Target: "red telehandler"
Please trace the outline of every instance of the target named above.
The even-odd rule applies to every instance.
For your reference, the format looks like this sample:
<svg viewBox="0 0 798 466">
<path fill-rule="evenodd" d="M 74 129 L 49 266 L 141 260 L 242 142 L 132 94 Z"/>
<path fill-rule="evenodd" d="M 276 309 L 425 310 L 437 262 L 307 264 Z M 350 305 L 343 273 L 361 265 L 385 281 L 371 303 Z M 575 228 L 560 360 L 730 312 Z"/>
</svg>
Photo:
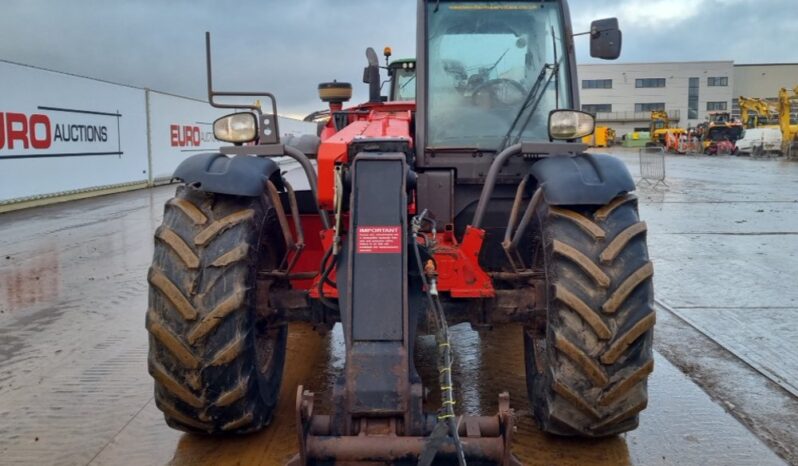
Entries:
<svg viewBox="0 0 798 466">
<path fill-rule="evenodd" d="M 182 182 L 166 205 L 163 225 L 157 229 L 146 326 L 150 334 L 149 372 L 155 380 L 155 400 L 172 428 L 210 435 L 244 433 L 264 428 L 270 421 L 281 382 L 289 321 L 309 321 L 322 328 L 341 323 L 346 346 L 345 367 L 331 394 L 332 413 L 316 413 L 313 394 L 297 387 L 297 418 L 300 449 L 296 464 L 514 464 L 510 449 L 514 421 L 507 393 L 500 394 L 496 416 L 458 415 L 451 377 L 452 352 L 448 326 L 465 322 L 482 331 L 512 323 L 525 329 L 517 350 L 526 355 L 526 381 L 534 418 L 543 431 L 564 436 L 602 437 L 633 430 L 647 402 L 647 378 L 652 370 L 653 270 L 647 252 L 645 223 L 639 220 L 633 180 L 623 162 L 606 155 L 588 154 L 580 139 L 594 131 L 594 117 L 580 111 L 573 34 L 566 1 L 478 1 L 419 0 L 415 76 L 416 100 L 389 101 L 381 96 L 381 68 L 375 51 L 368 49 L 364 80 L 369 86 L 369 102 L 345 108 L 352 85 L 336 82 L 320 84 L 319 95 L 328 104 L 330 117 L 318 136 L 305 137 L 301 146 L 281 142 L 274 96 L 264 92 L 215 92 L 211 81 L 210 40 L 206 38 L 210 105 L 240 110 L 214 122 L 215 137 L 234 144 L 186 159 L 173 175 Z M 430 327 L 436 335 L 441 406 L 435 413 L 424 412 L 422 381 L 415 367 L 414 340 Z M 594 21 L 588 33 L 592 57 L 617 59 L 622 42 L 616 19 Z M 294 189 L 273 158 L 288 156 L 302 168 L 307 187 Z M 222 101 L 236 96 L 270 100 L 269 111 Z"/>
</svg>

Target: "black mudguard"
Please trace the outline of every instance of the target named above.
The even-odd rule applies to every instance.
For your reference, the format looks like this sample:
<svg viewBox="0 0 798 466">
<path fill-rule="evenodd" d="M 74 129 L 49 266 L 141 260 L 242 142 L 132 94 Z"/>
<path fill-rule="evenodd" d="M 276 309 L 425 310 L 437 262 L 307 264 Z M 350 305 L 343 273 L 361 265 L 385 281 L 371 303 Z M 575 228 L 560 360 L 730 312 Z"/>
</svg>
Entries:
<svg viewBox="0 0 798 466">
<path fill-rule="evenodd" d="M 252 197 L 260 196 L 264 192 L 266 180 L 272 179 L 278 189 L 282 188 L 279 165 L 269 158 L 241 155 L 230 158 L 220 153 L 200 153 L 192 156 L 183 161 L 175 171 L 173 177 L 200 190 L 205 192 Z"/>
<path fill-rule="evenodd" d="M 602 154 L 588 154 L 584 153 L 573 156 L 554 156 L 543 159 L 533 165 L 531 172 L 543 189 L 544 198 L 549 205 L 602 205 L 608 203 L 616 196 L 636 190 L 634 181 L 625 164 L 617 158 Z"/>
</svg>

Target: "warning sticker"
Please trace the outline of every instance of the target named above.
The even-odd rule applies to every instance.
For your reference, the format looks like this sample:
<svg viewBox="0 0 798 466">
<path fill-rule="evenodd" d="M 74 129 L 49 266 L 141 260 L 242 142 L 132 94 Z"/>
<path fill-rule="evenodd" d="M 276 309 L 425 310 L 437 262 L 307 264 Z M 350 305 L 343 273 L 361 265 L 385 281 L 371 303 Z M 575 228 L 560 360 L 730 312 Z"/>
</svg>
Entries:
<svg viewBox="0 0 798 466">
<path fill-rule="evenodd" d="M 402 249 L 402 238 L 400 226 L 359 226 L 357 232 L 357 253 L 401 253 Z"/>
</svg>

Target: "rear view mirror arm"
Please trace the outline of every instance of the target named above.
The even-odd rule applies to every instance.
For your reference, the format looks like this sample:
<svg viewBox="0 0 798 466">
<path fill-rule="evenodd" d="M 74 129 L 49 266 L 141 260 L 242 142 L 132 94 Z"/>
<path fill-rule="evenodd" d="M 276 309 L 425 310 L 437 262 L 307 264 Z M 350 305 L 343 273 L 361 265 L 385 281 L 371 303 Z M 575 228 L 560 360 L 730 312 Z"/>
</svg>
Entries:
<svg viewBox="0 0 798 466">
<path fill-rule="evenodd" d="M 210 33 L 206 31 L 205 37 L 206 41 L 206 63 L 208 100 L 210 105 L 216 108 L 235 109 L 240 109 L 245 108 L 255 111 L 259 116 L 263 114 L 260 105 L 242 104 L 228 104 L 216 102 L 214 97 L 263 97 L 267 98 L 271 101 L 272 113 L 274 116 L 274 132 L 279 136 L 279 131 L 277 113 L 276 99 L 273 94 L 266 92 L 252 91 L 254 92 L 238 91 L 234 92 L 226 91 L 213 91 L 212 74 L 211 45 Z"/>
</svg>

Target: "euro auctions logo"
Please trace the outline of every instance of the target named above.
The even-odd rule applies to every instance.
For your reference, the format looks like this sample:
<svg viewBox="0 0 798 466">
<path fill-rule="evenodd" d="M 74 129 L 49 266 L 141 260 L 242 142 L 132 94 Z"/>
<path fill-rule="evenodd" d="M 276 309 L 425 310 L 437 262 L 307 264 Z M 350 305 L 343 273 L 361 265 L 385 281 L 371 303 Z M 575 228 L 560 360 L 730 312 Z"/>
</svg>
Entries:
<svg viewBox="0 0 798 466">
<path fill-rule="evenodd" d="M 119 133 L 119 120 L 122 114 L 101 111 L 38 106 L 36 112 L 27 113 L 10 111 L 0 112 L 0 159 L 80 156 L 122 155 Z"/>
<path fill-rule="evenodd" d="M 175 124 L 170 124 L 170 143 L 171 147 L 187 148 L 181 152 L 190 152 L 195 150 L 190 148 L 199 148 L 207 144 L 213 144 L 214 147 L 219 141 L 215 138 L 211 129 L 202 128 L 200 125 L 207 126 L 211 126 L 211 123 L 198 123 L 185 125 Z M 196 150 L 207 150 L 206 148 Z"/>
<path fill-rule="evenodd" d="M 6 145 L 10 149 L 14 149 L 15 145 L 25 149 L 32 147 L 36 149 L 46 149 L 50 147 L 52 143 L 52 127 L 51 122 L 48 116 L 43 114 L 34 114 L 29 116 L 25 114 L 8 112 L 9 113 L 0 113 L 0 149 L 4 149 Z"/>
</svg>

